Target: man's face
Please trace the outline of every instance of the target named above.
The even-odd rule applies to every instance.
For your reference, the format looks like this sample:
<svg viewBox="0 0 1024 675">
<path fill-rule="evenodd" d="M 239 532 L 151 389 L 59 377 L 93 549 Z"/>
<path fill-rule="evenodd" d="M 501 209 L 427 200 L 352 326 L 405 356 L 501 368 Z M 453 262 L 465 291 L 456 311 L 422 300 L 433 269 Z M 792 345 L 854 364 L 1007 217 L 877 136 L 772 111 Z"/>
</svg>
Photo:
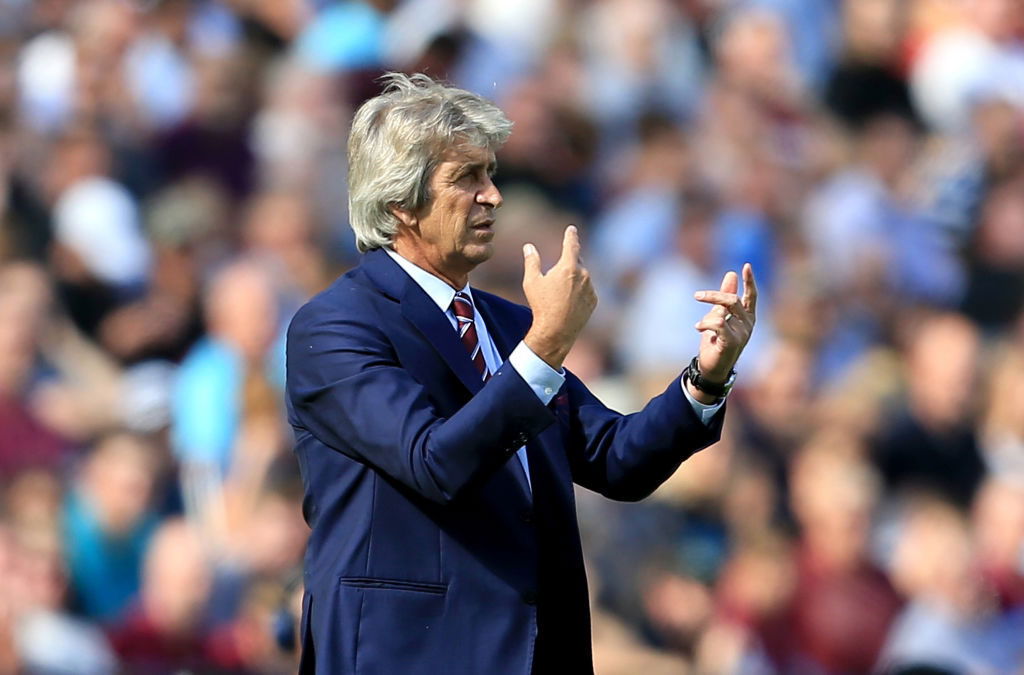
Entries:
<svg viewBox="0 0 1024 675">
<path fill-rule="evenodd" d="M 495 166 L 494 153 L 486 149 L 465 145 L 448 150 L 430 179 L 431 201 L 416 213 L 414 226 L 401 228 L 395 240 L 396 251 L 427 270 L 445 279 L 457 287 L 464 285 L 469 271 L 493 255 L 494 211 L 502 204 L 502 197 L 491 179 Z"/>
</svg>

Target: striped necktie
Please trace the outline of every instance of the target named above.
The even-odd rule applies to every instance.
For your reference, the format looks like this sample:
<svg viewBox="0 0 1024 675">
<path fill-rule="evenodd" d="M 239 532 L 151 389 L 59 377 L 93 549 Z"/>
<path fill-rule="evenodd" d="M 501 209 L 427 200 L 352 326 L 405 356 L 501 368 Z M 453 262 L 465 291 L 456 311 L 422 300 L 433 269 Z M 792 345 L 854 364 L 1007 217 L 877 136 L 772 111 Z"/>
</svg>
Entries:
<svg viewBox="0 0 1024 675">
<path fill-rule="evenodd" d="M 474 322 L 475 311 L 471 298 L 465 292 L 457 291 L 452 303 L 452 310 L 456 317 L 459 334 L 461 340 L 483 381 L 486 382 L 490 376 L 486 365 Z"/>
</svg>

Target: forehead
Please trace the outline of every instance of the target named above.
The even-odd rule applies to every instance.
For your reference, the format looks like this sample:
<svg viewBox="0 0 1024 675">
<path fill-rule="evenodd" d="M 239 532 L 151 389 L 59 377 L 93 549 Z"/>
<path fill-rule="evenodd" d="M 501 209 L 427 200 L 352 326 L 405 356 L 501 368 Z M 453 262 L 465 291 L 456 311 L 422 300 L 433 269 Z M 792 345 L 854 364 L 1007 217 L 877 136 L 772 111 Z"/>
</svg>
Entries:
<svg viewBox="0 0 1024 675">
<path fill-rule="evenodd" d="M 465 144 L 449 148 L 442 154 L 440 166 L 442 168 L 447 167 L 452 168 L 469 164 L 478 164 L 489 165 L 495 161 L 495 156 L 494 152 L 487 148 Z"/>
</svg>

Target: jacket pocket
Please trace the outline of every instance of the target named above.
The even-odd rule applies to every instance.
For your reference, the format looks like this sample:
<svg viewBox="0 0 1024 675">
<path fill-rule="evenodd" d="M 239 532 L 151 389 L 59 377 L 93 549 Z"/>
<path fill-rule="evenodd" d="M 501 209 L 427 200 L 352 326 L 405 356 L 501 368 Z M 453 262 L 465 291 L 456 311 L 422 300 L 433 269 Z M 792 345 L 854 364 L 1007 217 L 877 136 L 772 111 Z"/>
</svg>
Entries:
<svg viewBox="0 0 1024 675">
<path fill-rule="evenodd" d="M 385 590 L 394 590 L 437 595 L 445 595 L 448 584 L 363 577 L 340 577 L 341 585 L 355 588 Z"/>
</svg>

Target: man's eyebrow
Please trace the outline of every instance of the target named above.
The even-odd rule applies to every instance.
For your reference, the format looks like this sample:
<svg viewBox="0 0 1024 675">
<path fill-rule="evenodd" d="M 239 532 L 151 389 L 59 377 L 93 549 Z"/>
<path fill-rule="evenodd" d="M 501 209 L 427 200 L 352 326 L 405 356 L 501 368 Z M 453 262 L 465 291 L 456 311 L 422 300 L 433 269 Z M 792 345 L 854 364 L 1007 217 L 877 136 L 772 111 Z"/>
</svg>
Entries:
<svg viewBox="0 0 1024 675">
<path fill-rule="evenodd" d="M 485 168 L 488 173 L 493 174 L 497 169 L 497 161 L 484 162 L 480 161 L 471 161 L 459 165 L 454 168 L 452 175 L 457 178 L 477 171 Z"/>
</svg>

